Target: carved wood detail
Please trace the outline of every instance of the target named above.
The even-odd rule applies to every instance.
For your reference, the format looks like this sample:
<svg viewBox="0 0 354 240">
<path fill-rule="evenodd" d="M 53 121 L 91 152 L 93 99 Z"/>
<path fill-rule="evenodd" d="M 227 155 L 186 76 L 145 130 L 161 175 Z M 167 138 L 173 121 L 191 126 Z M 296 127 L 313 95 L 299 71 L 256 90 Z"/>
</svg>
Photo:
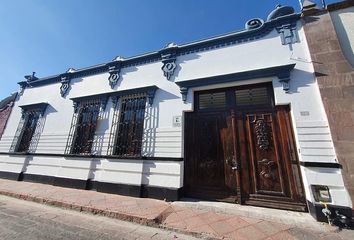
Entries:
<svg viewBox="0 0 354 240">
<path fill-rule="evenodd" d="M 259 175 L 266 181 L 274 181 L 276 178 L 274 172 L 276 167 L 277 167 L 275 162 L 271 160 L 267 159 L 263 159 L 260 161 L 258 161 L 259 166 L 260 164 L 261 171 Z"/>
<path fill-rule="evenodd" d="M 269 135 L 269 131 L 264 119 L 256 119 L 254 120 L 255 126 L 255 131 L 257 140 L 257 144 L 260 149 L 265 151 L 268 150 L 270 143 Z"/>
</svg>

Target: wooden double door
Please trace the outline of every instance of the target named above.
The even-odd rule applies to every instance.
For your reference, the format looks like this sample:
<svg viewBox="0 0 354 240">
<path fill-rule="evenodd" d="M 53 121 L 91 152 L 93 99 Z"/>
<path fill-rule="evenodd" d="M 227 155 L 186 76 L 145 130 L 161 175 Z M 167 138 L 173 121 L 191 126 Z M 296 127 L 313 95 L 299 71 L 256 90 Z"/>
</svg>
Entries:
<svg viewBox="0 0 354 240">
<path fill-rule="evenodd" d="M 246 96 L 246 100 L 237 96 L 238 89 L 228 89 L 223 92 L 226 94 L 214 93 L 201 93 L 196 95 L 196 111 L 185 113 L 185 182 L 184 187 L 186 196 L 260 206 L 301 211 L 306 210 L 297 157 L 294 145 L 289 106 L 274 106 L 272 99 L 272 92 L 270 86 L 260 86 L 266 89 L 267 97 L 258 97 L 257 92 L 258 86 L 246 88 Z"/>
</svg>

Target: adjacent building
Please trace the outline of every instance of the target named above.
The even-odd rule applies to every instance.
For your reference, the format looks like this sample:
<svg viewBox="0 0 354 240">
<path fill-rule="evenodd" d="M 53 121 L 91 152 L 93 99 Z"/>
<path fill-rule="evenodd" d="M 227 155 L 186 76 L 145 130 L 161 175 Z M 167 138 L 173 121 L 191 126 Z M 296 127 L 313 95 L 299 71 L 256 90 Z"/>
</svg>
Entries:
<svg viewBox="0 0 354 240">
<path fill-rule="evenodd" d="M 320 9 L 310 1 L 304 11 L 303 21 L 305 34 L 307 39 L 311 56 L 313 62 L 316 79 L 319 87 L 321 96 L 328 119 L 334 144 L 337 161 L 341 164 L 345 185 L 349 192 L 352 200 L 354 200 L 354 96 L 354 5 L 354 1 L 346 1 L 330 5 L 325 9 Z"/>
<path fill-rule="evenodd" d="M 17 95 L 17 93 L 13 93 L 13 94 L 6 98 L 0 101 L 0 140 L 6 126 L 7 122 L 12 110 L 12 108 L 16 99 Z"/>
</svg>

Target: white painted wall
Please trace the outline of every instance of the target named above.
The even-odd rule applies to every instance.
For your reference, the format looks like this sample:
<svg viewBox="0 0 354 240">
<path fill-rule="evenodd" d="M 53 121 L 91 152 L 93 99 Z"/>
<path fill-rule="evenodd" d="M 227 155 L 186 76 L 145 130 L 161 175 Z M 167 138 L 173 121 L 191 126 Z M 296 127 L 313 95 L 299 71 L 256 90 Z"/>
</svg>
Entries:
<svg viewBox="0 0 354 240">
<path fill-rule="evenodd" d="M 183 111 L 193 110 L 193 91 L 262 82 L 273 82 L 276 104 L 290 104 L 294 128 L 300 161 L 335 162 L 335 154 L 328 126 L 327 119 L 313 73 L 314 72 L 304 33 L 299 21 L 298 32 L 300 42 L 292 45 L 292 49 L 287 45 L 282 45 L 279 34 L 275 30 L 261 39 L 177 57 L 177 68 L 174 75 L 170 81 L 166 80 L 161 69 L 162 63 L 156 62 L 122 69 L 120 79 L 115 89 L 111 89 L 108 83 L 108 73 L 100 74 L 73 80 L 69 94 L 63 99 L 59 93 L 60 83 L 27 89 L 16 103 L 0 144 L 0 152 L 8 152 L 21 115 L 19 105 L 42 102 L 48 102 L 50 106 L 45 115 L 46 120 L 37 150 L 38 153 L 64 153 L 73 110 L 71 98 L 153 85 L 158 86 L 153 105 L 146 108 L 146 116 L 142 155 L 152 157 L 183 157 L 183 136 L 182 127 L 172 127 L 173 116 L 182 116 Z M 143 184 L 173 188 L 183 187 L 183 163 L 153 160 L 146 161 L 107 159 L 80 159 L 56 157 L 34 157 L 26 163 L 21 157 L 10 157 L 0 154 L 0 171 L 20 172 L 22 168 L 28 173 L 49 175 L 80 179 L 93 179 L 98 181 L 131 184 Z M 290 92 L 285 94 L 277 78 L 256 79 L 189 89 L 186 103 L 182 102 L 179 88 L 174 82 L 233 73 L 283 65 L 297 63 L 291 75 Z M 350 200 L 344 186 L 340 170 L 301 167 L 301 171 L 307 199 L 313 201 L 310 184 L 328 184 L 333 198 L 333 203 L 345 206 L 351 206 Z M 93 148 L 94 153 L 105 155 L 107 148 L 113 113 L 112 104 L 110 100 L 107 105 L 105 116 L 98 126 L 96 139 L 103 142 L 102 147 Z"/>
</svg>

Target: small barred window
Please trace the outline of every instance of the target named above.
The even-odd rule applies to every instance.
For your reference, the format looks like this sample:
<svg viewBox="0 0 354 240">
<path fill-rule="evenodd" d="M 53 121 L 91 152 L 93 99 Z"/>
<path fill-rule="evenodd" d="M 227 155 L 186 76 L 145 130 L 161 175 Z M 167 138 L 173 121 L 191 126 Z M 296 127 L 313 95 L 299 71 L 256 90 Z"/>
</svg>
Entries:
<svg viewBox="0 0 354 240">
<path fill-rule="evenodd" d="M 48 104 L 46 103 L 38 103 L 40 104 L 35 104 L 23 106 L 19 106 L 22 108 L 22 115 L 14 137 L 10 150 L 10 152 L 35 152 L 39 139 L 43 126 L 44 120 L 43 116 L 45 111 Z"/>
<path fill-rule="evenodd" d="M 113 120 L 110 145 L 109 150 L 109 154 L 122 157 L 137 157 L 141 156 L 142 142 L 144 123 L 145 110 L 146 102 L 146 94 L 133 94 L 135 95 L 122 96 L 119 100 L 119 104 L 116 105 Z"/>
<path fill-rule="evenodd" d="M 75 103 L 75 108 L 70 131 L 67 143 L 66 152 L 68 154 L 91 154 L 91 151 L 96 130 L 97 122 L 100 117 L 103 113 L 106 103 L 106 99 L 92 99 L 88 100 L 82 101 Z"/>
</svg>

